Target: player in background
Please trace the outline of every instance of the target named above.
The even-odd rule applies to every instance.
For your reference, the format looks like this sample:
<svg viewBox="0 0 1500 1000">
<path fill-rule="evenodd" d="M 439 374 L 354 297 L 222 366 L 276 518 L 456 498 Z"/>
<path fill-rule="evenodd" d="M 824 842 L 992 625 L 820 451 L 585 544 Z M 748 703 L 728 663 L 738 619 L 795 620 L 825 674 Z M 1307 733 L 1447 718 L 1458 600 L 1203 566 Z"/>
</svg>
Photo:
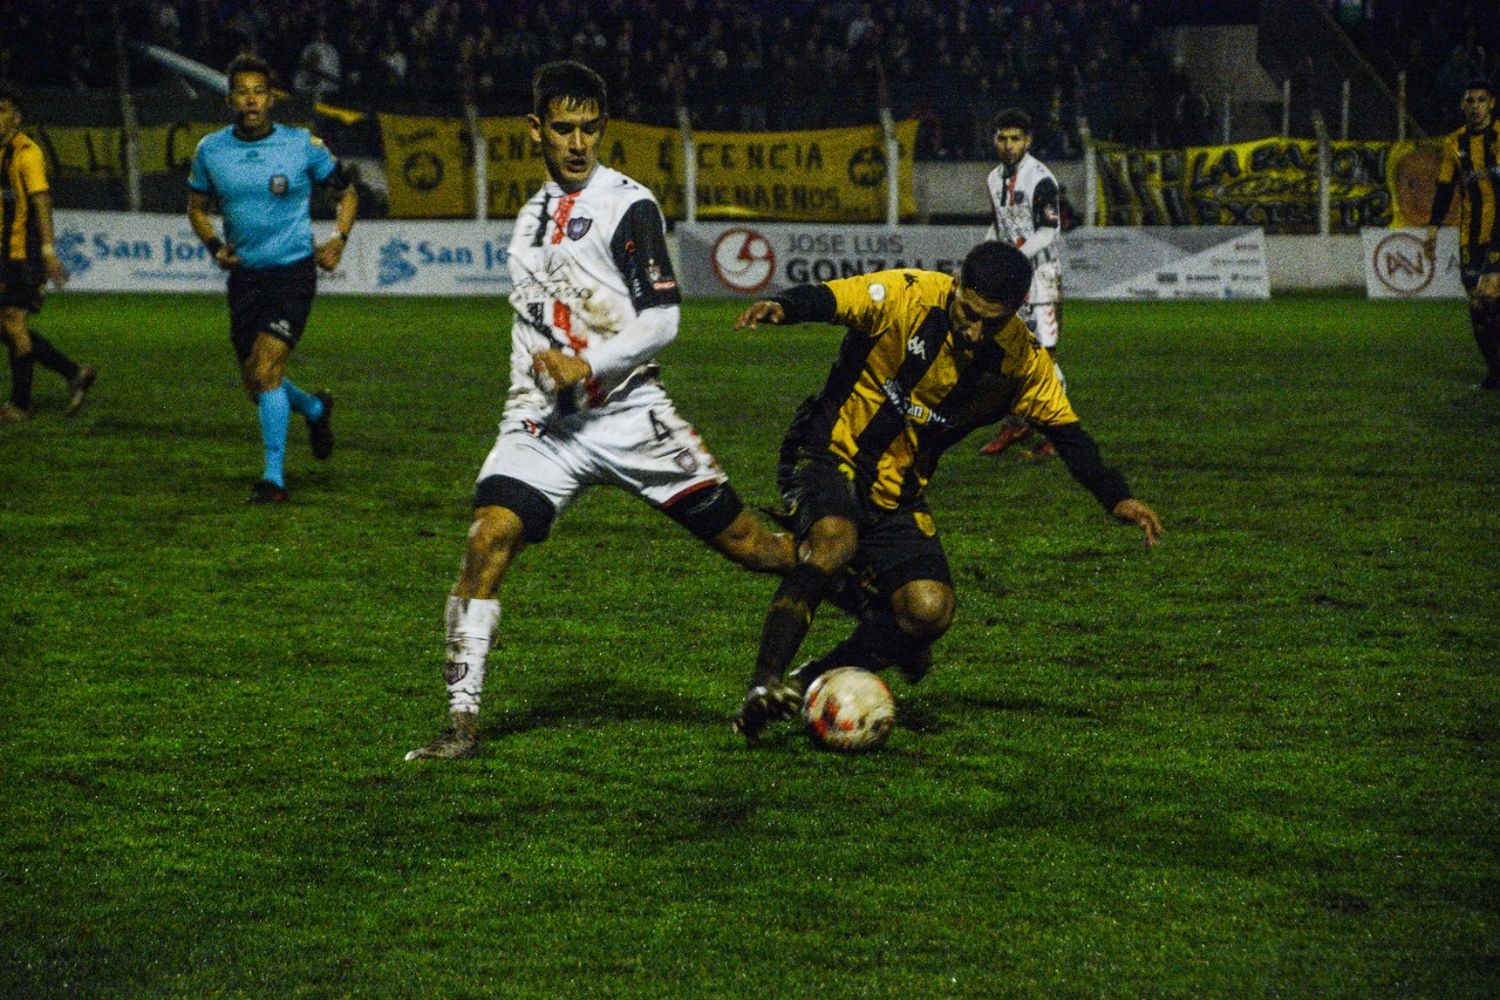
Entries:
<svg viewBox="0 0 1500 1000">
<path fill-rule="evenodd" d="M 1496 194 L 1500 184 L 1500 124 L 1495 119 L 1496 91 L 1488 81 L 1479 80 L 1468 83 L 1460 102 L 1466 125 L 1445 136 L 1424 249 L 1429 262 L 1435 260 L 1438 229 L 1445 220 L 1455 193 L 1460 196 L 1460 275 L 1468 296 L 1472 333 L 1488 370 L 1478 387 L 1485 390 L 1500 390 L 1500 216 L 1500 201 Z"/>
<path fill-rule="evenodd" d="M 1098 448 L 1070 406 L 1051 359 L 1016 313 L 1032 283 L 1032 266 L 1013 244 L 986 241 L 967 254 L 959 278 L 931 271 L 893 270 L 794 288 L 746 308 L 736 326 L 821 322 L 847 327 L 839 355 L 822 391 L 799 407 L 781 449 L 777 483 L 794 519 L 799 564 L 783 581 L 767 613 L 754 672 L 733 728 L 752 741 L 769 721 L 794 714 L 809 683 L 828 668 L 849 665 L 875 670 L 894 665 L 912 682 L 928 672 L 931 645 L 950 627 L 955 604 L 952 576 L 924 492 L 943 452 L 975 429 L 1011 414 L 1030 419 L 1054 445 L 1069 471 L 1116 518 L 1142 528 L 1147 546 L 1157 544 L 1162 528 L 1154 511 L 1133 496 L 1122 474 L 1102 462 Z M 782 679 L 834 582 L 850 568 L 872 579 L 878 597 L 847 640 Z"/>
<path fill-rule="evenodd" d="M 1029 153 L 1033 138 L 1032 120 L 1025 111 L 1012 108 L 998 112 L 992 122 L 993 141 L 1000 163 L 988 176 L 987 184 L 994 220 L 985 237 L 1016 245 L 1033 265 L 1031 288 L 1017 315 L 1031 330 L 1038 345 L 1046 350 L 1055 365 L 1060 326 L 1062 296 L 1058 240 L 1061 230 L 1060 190 L 1052 171 Z M 1032 434 L 1031 425 L 1016 416 L 1005 419 L 993 439 L 979 449 L 983 455 L 997 455 Z M 1036 458 L 1056 454 L 1050 439 L 1030 454 Z M 1055 373 L 1066 388 L 1060 367 Z"/>
<path fill-rule="evenodd" d="M 539 66 L 533 78 L 532 138 L 540 145 L 549 179 L 519 212 L 509 249 L 513 315 L 510 384 L 497 439 L 478 473 L 465 555 L 446 607 L 446 682 L 451 726 L 431 743 L 405 755 L 407 760 L 470 757 L 479 747 L 478 719 L 487 659 L 500 613 L 499 587 L 510 565 L 525 547 L 544 541 L 561 512 L 587 487 L 610 484 L 634 494 L 740 565 L 753 571 L 785 573 L 795 564 L 790 536 L 770 532 L 748 512 L 693 427 L 680 417 L 660 382 L 654 356 L 675 338 L 678 329 L 680 295 L 667 251 L 663 215 L 649 189 L 597 161 L 609 114 L 605 83 L 580 62 L 564 61 Z"/>
<path fill-rule="evenodd" d="M 55 249 L 51 194 L 40 147 L 20 131 L 24 115 L 20 93 L 7 87 L 0 89 L 0 205 L 4 205 L 0 223 L 0 331 L 7 346 L 12 381 L 10 398 L 0 405 L 0 422 L 24 422 L 30 416 L 34 367 L 37 362 L 59 374 L 70 386 L 66 414 L 77 414 L 98 374 L 95 368 L 76 364 L 30 326 L 29 315 L 39 312 L 43 305 L 43 287 L 48 279 L 60 290 L 69 276 Z"/>
<path fill-rule="evenodd" d="M 248 496 L 251 503 L 281 503 L 288 499 L 283 463 L 291 413 L 299 413 L 307 421 L 314 458 L 325 461 L 333 451 L 332 396 L 326 392 L 308 394 L 283 375 L 288 358 L 303 334 L 317 288 L 316 268 L 332 271 L 338 265 L 357 214 L 357 195 L 345 169 L 319 139 L 306 130 L 273 122 L 270 114 L 275 104 L 268 65 L 256 56 L 239 56 L 228 65 L 228 104 L 236 123 L 202 138 L 195 152 L 188 181 L 188 219 L 220 268 L 229 272 L 227 289 L 232 342 L 249 399 L 257 406 L 264 450 L 264 469 Z M 335 234 L 321 245 L 314 242 L 310 213 L 312 191 L 319 184 L 339 191 Z M 218 236 L 210 212 L 216 198 L 224 216 L 224 236 Z"/>
</svg>

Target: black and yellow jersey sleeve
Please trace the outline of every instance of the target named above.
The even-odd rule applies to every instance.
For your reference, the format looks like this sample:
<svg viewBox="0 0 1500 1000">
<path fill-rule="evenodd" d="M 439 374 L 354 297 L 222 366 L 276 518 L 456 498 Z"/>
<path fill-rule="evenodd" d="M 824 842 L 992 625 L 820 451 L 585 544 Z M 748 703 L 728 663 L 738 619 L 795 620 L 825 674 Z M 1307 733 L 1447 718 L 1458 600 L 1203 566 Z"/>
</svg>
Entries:
<svg viewBox="0 0 1500 1000">
<path fill-rule="evenodd" d="M 3 202 L 3 216 L 0 220 L 0 249 L 7 260 L 39 259 L 41 239 L 31 212 L 29 197 L 49 190 L 44 158 L 40 148 L 25 133 L 19 133 L 0 150 L 0 198 Z"/>
<path fill-rule="evenodd" d="M 945 309 L 954 284 L 952 276 L 934 272 L 911 270 L 890 270 L 829 281 L 824 284 L 835 296 L 836 322 L 872 337 L 893 331 L 910 332 L 923 322 L 932 308 Z"/>
<path fill-rule="evenodd" d="M 1473 260 L 1473 251 L 1480 248 L 1491 249 L 1500 243 L 1499 217 L 1500 203 L 1497 199 L 1497 181 L 1500 177 L 1500 122 L 1492 122 L 1490 126 L 1476 132 L 1463 127 L 1445 136 L 1442 143 L 1431 217 L 1431 225 L 1443 225 L 1454 194 L 1460 197 L 1459 230 L 1463 264 Z"/>
</svg>

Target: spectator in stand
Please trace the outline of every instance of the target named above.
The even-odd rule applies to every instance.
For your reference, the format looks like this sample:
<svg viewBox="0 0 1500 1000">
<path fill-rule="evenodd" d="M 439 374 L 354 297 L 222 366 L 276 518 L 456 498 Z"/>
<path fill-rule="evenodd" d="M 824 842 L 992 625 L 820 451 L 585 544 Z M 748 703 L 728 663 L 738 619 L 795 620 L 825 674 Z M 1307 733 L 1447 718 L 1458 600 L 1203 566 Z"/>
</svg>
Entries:
<svg viewBox="0 0 1500 1000">
<path fill-rule="evenodd" d="M 301 50 L 298 69 L 292 80 L 292 90 L 314 102 L 320 101 L 339 90 L 342 82 L 341 63 L 338 51 L 329 41 L 326 21 L 320 18 L 314 39 Z"/>
</svg>

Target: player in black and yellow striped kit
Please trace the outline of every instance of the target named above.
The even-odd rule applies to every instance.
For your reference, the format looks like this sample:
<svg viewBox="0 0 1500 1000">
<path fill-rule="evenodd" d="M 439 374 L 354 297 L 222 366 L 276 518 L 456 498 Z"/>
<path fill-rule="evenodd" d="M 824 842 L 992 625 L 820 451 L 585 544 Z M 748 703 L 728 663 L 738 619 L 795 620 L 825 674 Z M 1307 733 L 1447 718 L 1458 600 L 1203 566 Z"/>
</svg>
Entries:
<svg viewBox="0 0 1500 1000">
<path fill-rule="evenodd" d="M 42 309 L 42 287 L 49 279 L 60 289 L 69 276 L 54 247 L 50 192 L 41 149 L 21 131 L 22 111 L 19 93 L 4 87 L 0 92 L 0 333 L 7 344 L 12 380 L 10 399 L 0 405 L 0 422 L 22 422 L 29 418 L 34 366 L 38 361 L 68 381 L 70 393 L 66 413 L 76 414 L 97 374 L 94 368 L 76 364 L 29 326 L 29 315 Z"/>
<path fill-rule="evenodd" d="M 1500 207 L 1497 203 L 1497 190 L 1500 186 L 1500 125 L 1495 118 L 1496 96 L 1494 87 L 1486 81 L 1474 81 L 1465 88 L 1460 105 L 1467 124 L 1444 138 L 1425 249 L 1429 260 L 1435 259 L 1437 232 L 1448 213 L 1455 192 L 1460 196 L 1460 275 L 1468 296 L 1473 335 L 1488 368 L 1480 388 L 1500 391 Z"/>
<path fill-rule="evenodd" d="M 1032 265 L 1013 245 L 987 241 L 968 253 L 959 277 L 929 271 L 895 270 L 797 287 L 745 309 L 736 326 L 817 322 L 844 325 L 848 331 L 822 392 L 800 406 L 782 448 L 777 484 L 789 508 L 798 541 L 798 566 L 782 581 L 765 620 L 757 663 L 734 729 L 752 741 L 770 720 L 791 715 L 810 680 L 832 666 L 897 667 L 911 681 L 927 671 L 930 645 L 950 626 L 955 604 L 951 573 L 924 493 L 942 453 L 974 430 L 1011 414 L 1028 419 L 1045 434 L 1072 473 L 1116 518 L 1141 527 L 1148 545 L 1157 544 L 1162 528 L 1154 511 L 1133 497 L 1123 475 L 1103 462 L 1096 444 L 1070 406 L 1050 357 L 1015 313 L 1031 285 Z M 782 680 L 819 607 L 850 568 L 873 585 L 876 598 L 850 638 Z"/>
</svg>

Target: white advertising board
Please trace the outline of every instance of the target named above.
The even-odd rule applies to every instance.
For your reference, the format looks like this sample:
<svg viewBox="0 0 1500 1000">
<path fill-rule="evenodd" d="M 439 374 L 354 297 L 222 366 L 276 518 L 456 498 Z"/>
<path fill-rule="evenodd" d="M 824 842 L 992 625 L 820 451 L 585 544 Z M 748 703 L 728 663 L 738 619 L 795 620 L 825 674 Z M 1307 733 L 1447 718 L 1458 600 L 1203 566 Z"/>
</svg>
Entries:
<svg viewBox="0 0 1500 1000">
<path fill-rule="evenodd" d="M 1425 231 L 1421 229 L 1394 229 L 1367 227 L 1362 230 L 1364 269 L 1367 298 L 1464 298 L 1465 294 L 1460 277 L 1458 229 L 1452 227 L 1439 228 L 1435 262 L 1428 261 L 1423 250 Z"/>
<path fill-rule="evenodd" d="M 446 296 L 507 295 L 511 289 L 506 257 L 512 223 L 368 221 L 357 224 L 338 270 L 319 275 L 321 293 Z M 55 218 L 56 246 L 71 274 L 69 289 L 84 291 L 223 291 L 226 279 L 191 230 L 185 216 L 59 211 Z M 323 240 L 333 231 L 331 222 L 314 223 L 316 237 Z"/>
<path fill-rule="evenodd" d="M 1115 227 L 1074 229 L 1061 240 L 1064 298 L 1108 300 L 1269 299 L 1270 285 L 1263 229 L 1251 227 Z"/>
</svg>

